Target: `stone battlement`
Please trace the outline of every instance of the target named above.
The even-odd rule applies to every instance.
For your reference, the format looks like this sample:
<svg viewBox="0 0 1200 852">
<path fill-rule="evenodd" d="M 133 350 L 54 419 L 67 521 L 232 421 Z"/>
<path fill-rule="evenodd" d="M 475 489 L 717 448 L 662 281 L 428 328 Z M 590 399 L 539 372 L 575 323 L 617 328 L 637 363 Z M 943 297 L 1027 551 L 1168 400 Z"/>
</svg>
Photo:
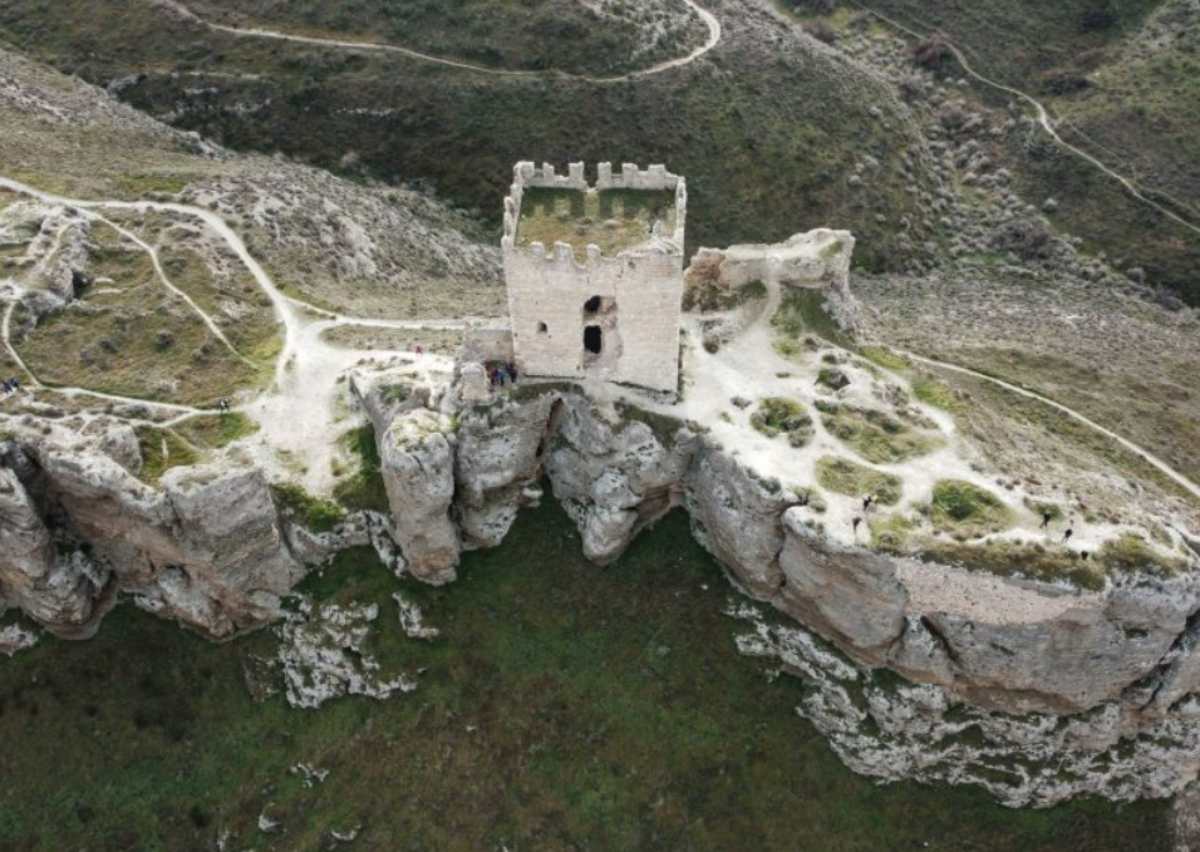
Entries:
<svg viewBox="0 0 1200 852">
<path fill-rule="evenodd" d="M 675 193 L 675 226 L 670 234 L 659 234 L 659 238 L 635 248 L 620 251 L 615 255 L 655 253 L 678 254 L 681 258 L 683 253 L 687 206 L 686 179 L 668 171 L 664 165 L 652 165 L 643 170 L 635 164 L 624 163 L 616 174 L 610 162 L 597 163 L 597 178 L 594 184 L 588 183 L 583 162 L 569 163 L 567 174 L 560 174 L 554 165 L 544 162 L 540 168 L 530 161 L 520 161 L 514 167 L 514 176 L 509 195 L 504 200 L 502 247 L 506 253 L 520 251 L 540 260 L 585 269 L 598 264 L 604 256 L 600 247 L 594 244 L 585 245 L 585 262 L 579 261 L 571 244 L 559 240 L 548 250 L 544 243 L 534 242 L 526 246 L 518 246 L 517 233 L 525 190 L 529 188 L 561 189 L 582 192 L 620 190 Z"/>
<path fill-rule="evenodd" d="M 515 360 L 523 375 L 626 382 L 667 392 L 677 389 L 684 239 L 686 220 L 686 181 L 659 164 L 644 170 L 627 163 L 616 174 L 609 163 L 599 163 L 595 186 L 587 183 L 583 163 L 571 163 L 563 176 L 552 165 L 521 162 L 516 164 L 511 192 L 505 200 L 502 246 Z M 599 196 L 608 190 L 637 191 L 660 194 L 659 198 L 636 199 Z M 561 197 L 547 198 L 546 189 L 585 193 L 579 204 L 566 205 Z M 546 243 L 556 235 L 576 236 L 575 245 L 556 238 L 548 250 Z M 530 227 L 528 239 L 517 233 L 521 227 Z M 635 233 L 619 234 L 622 228 L 632 225 Z"/>
</svg>

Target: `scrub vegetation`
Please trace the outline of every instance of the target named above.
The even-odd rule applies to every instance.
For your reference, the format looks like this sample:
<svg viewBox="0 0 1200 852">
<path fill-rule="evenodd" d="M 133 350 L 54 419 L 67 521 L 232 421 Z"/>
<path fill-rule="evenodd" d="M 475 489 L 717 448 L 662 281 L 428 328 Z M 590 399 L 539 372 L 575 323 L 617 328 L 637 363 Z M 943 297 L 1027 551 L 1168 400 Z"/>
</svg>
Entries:
<svg viewBox="0 0 1200 852">
<path fill-rule="evenodd" d="M 813 433 L 813 421 L 804 406 L 795 400 L 777 397 L 762 399 L 756 410 L 750 417 L 750 424 L 754 429 L 770 438 L 784 436 L 793 447 L 802 447 L 811 440 Z"/>
<path fill-rule="evenodd" d="M 883 83 L 834 58 L 800 48 L 797 36 L 762 10 L 716 8 L 724 33 L 721 44 L 693 66 L 627 83 L 599 85 L 576 80 L 498 77 L 447 68 L 387 54 L 327 50 L 298 44 L 271 44 L 212 31 L 154 7 L 130 16 L 124 0 L 62 0 L 50 16 L 36 0 L 15 0 L 0 7 L 0 35 L 34 56 L 100 85 L 138 73 L 119 95 L 132 105 L 237 149 L 276 152 L 352 177 L 430 190 L 497 227 L 516 160 L 550 161 L 563 170 L 567 161 L 610 162 L 662 163 L 689 180 L 688 248 L 785 239 L 796 232 L 837 222 L 860 238 L 855 261 L 868 269 L 900 268 L 912 251 L 901 247 L 894 223 L 907 215 L 919 223 L 918 200 L 905 187 L 930 188 L 930 177 L 919 162 L 909 178 L 900 171 L 902 155 L 921 146 L 917 134 Z M 865 153 L 882 164 L 871 188 L 870 204 L 843 178 Z M 471 27 L 494 27 L 498 18 L 479 5 Z M 766 40 L 783 39 L 779 49 L 763 50 Z"/>
<path fill-rule="evenodd" d="M 941 439 L 919 429 L 894 414 L 888 412 L 818 401 L 816 405 L 821 414 L 823 424 L 828 432 L 868 461 L 877 464 L 888 464 L 906 461 L 929 453 L 940 447 Z"/>
<path fill-rule="evenodd" d="M 516 239 L 523 246 L 539 241 L 550 252 L 559 241 L 572 245 L 578 258 L 588 244 L 596 244 L 605 255 L 611 256 L 645 242 L 651 237 L 655 224 L 660 224 L 662 235 L 673 235 L 676 225 L 675 197 L 673 192 L 618 190 L 580 192 L 572 190 L 533 187 L 524 190 Z"/>
<path fill-rule="evenodd" d="M 746 627 L 720 614 L 732 592 L 716 563 L 691 539 L 686 518 L 676 512 L 637 540 L 622 559 L 601 571 L 581 559 L 579 535 L 553 500 L 521 516 L 503 547 L 466 555 L 459 582 L 437 589 L 397 580 L 365 549 L 348 551 L 303 586 L 318 601 L 377 603 L 381 612 L 365 648 L 389 670 L 423 671 L 417 692 L 390 700 L 338 699 L 313 712 L 290 709 L 278 693 L 255 704 L 242 681 L 276 644 L 270 631 L 216 645 L 128 605 L 116 609 L 91 642 L 48 640 L 0 665 L 0 739 L 24 745 L 5 752 L 5 773 L 21 782 L 0 785 L 0 837 L 11 848 L 36 852 L 68 848 L 189 850 L 212 847 L 226 831 L 234 848 L 330 849 L 333 831 L 359 830 L 356 847 L 397 849 L 656 848 L 798 850 L 943 849 L 1126 852 L 1166 852 L 1168 804 L 1159 801 L 1121 806 L 1090 799 L 1040 811 L 1001 808 L 980 790 L 903 783 L 881 786 L 846 769 L 814 730 L 794 712 L 806 689 L 795 677 L 765 678 L 760 663 L 737 655 L 732 637 Z M 442 634 L 431 643 L 404 638 L 391 597 L 399 589 Z M 329 773 L 323 782 L 306 784 L 300 763 Z M 270 835 L 258 831 L 260 814 L 280 824 Z"/>
<path fill-rule="evenodd" d="M 901 497 L 902 483 L 898 477 L 858 464 L 848 459 L 829 456 L 825 456 L 818 460 L 816 469 L 818 482 L 825 489 L 845 495 L 863 497 L 870 495 L 874 497 L 876 502 L 883 505 L 895 505 Z"/>
<path fill-rule="evenodd" d="M 1010 509 L 994 494 L 971 483 L 959 480 L 941 480 L 934 486 L 931 509 L 931 519 L 936 529 L 950 534 L 960 540 L 978 538 L 988 534 L 1002 531 L 1014 523 L 1014 518 Z"/>
<path fill-rule="evenodd" d="M 581 3 L 565 0 L 447 0 L 399 3 L 386 0 L 352 0 L 331 4 L 317 0 L 251 0 L 195 0 L 190 7 L 216 21 L 241 26 L 267 26 L 289 32 L 387 42 L 439 56 L 460 59 L 491 67 L 515 70 L 557 70 L 576 73 L 621 73 L 685 55 L 704 43 L 708 32 L 701 19 L 680 0 L 640 0 L 636 3 L 606 2 Z"/>
</svg>

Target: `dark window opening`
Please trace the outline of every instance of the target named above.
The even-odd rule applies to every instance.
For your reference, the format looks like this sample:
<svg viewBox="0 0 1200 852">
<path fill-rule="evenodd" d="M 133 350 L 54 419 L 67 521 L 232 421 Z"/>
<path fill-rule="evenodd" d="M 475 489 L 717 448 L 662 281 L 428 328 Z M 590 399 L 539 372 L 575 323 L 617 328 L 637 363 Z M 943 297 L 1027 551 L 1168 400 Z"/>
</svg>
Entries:
<svg viewBox="0 0 1200 852">
<path fill-rule="evenodd" d="M 602 329 L 598 326 L 593 325 L 585 327 L 584 332 L 584 347 L 587 352 L 594 354 L 600 354 L 602 350 Z"/>
<path fill-rule="evenodd" d="M 598 294 L 586 301 L 584 307 L 584 311 L 589 314 L 596 314 L 600 309 L 602 300 Z"/>
<path fill-rule="evenodd" d="M 544 322 L 539 322 L 537 325 L 537 332 L 540 334 L 544 334 L 548 332 L 548 325 Z"/>
</svg>

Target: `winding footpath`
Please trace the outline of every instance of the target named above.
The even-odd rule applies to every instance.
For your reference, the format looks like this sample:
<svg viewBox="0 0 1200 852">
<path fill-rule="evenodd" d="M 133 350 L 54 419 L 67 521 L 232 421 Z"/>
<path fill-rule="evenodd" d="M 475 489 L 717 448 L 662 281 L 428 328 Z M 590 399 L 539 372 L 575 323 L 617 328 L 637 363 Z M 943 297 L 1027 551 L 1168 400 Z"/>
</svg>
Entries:
<svg viewBox="0 0 1200 852">
<path fill-rule="evenodd" d="M 1147 197 L 1134 180 L 1120 174 L 1092 155 L 1063 139 L 1053 125 L 1049 112 L 1042 103 L 1027 93 L 991 79 L 976 71 L 959 48 L 951 42 L 942 40 L 967 75 L 985 85 L 1013 96 L 1033 107 L 1039 124 L 1059 146 L 1081 158 L 1120 184 L 1131 196 L 1199 236 L 1200 227 L 1166 207 Z M 922 34 L 883 14 L 851 0 L 852 5 L 888 25 L 920 41 L 926 41 L 930 36 Z"/>
<path fill-rule="evenodd" d="M 180 0 L 156 0 L 157 4 L 173 11 L 182 17 L 213 30 L 240 37 L 274 40 L 321 47 L 391 53 L 423 62 L 491 76 L 529 79 L 548 78 L 566 79 L 598 84 L 619 83 L 654 75 L 691 64 L 717 46 L 722 39 L 722 28 L 717 18 L 692 0 L 682 0 L 703 22 L 708 30 L 706 42 L 685 56 L 660 62 L 643 69 L 612 76 L 593 76 L 560 71 L 518 70 L 495 68 L 423 53 L 414 49 L 381 42 L 336 39 L 300 35 L 262 28 L 241 28 L 212 22 L 197 15 Z"/>
<path fill-rule="evenodd" d="M 970 368 L 921 356 L 911 352 L 894 350 L 899 354 L 915 362 L 929 366 L 943 369 L 990 383 L 1005 390 L 1050 407 L 1068 416 L 1123 447 L 1150 464 L 1194 496 L 1200 499 L 1200 486 L 1171 467 L 1168 463 L 1136 444 L 1080 413 L 1043 395 Z"/>
<path fill-rule="evenodd" d="M 149 256 L 157 277 L 166 289 L 185 302 L 204 323 L 209 330 L 225 347 L 233 355 L 247 365 L 254 366 L 252 362 L 240 353 L 228 339 L 211 316 L 204 311 L 189 295 L 171 282 L 161 264 L 157 250 L 130 231 L 98 213 L 75 207 L 84 217 L 103 223 L 135 244 Z"/>
<path fill-rule="evenodd" d="M 340 374 L 364 356 L 395 356 L 397 352 L 349 349 L 324 343 L 321 333 L 344 325 L 408 330 L 427 329 L 461 330 L 473 324 L 465 319 L 396 320 L 357 318 L 337 314 L 284 295 L 234 230 L 216 213 L 203 208 L 168 202 L 83 201 L 54 195 L 0 175 L 0 188 L 79 211 L 94 211 L 102 209 L 167 212 L 200 220 L 218 235 L 243 264 L 272 303 L 284 331 L 284 345 L 276 363 L 273 387 L 237 409 L 251 414 L 282 444 L 295 450 L 312 449 L 336 433 L 331 413 L 334 383 Z M 1142 458 L 1191 494 L 1200 499 L 1200 486 L 1147 450 L 1080 413 L 1045 396 L 972 369 L 907 352 L 899 352 L 911 361 L 977 378 L 1057 410 Z M 102 393 L 78 388 L 44 388 L 69 397 L 82 396 L 150 408 L 176 415 L 166 426 L 191 416 L 216 414 L 213 410 Z M 4 347 L 38 387 L 42 387 L 11 344 L 9 332 L 15 301 L 8 302 L 1 325 Z M 446 370 L 447 359 L 431 355 L 407 355 L 420 367 Z M 301 309 L 322 318 L 314 321 L 301 315 Z"/>
</svg>

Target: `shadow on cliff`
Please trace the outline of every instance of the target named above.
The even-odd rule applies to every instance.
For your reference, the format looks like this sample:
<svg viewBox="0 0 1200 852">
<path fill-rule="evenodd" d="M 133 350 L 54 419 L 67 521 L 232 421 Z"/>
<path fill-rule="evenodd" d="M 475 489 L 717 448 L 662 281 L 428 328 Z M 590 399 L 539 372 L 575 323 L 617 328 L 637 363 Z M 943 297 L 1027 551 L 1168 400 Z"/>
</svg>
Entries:
<svg viewBox="0 0 1200 852">
<path fill-rule="evenodd" d="M 732 638 L 741 626 L 720 613 L 733 593 L 716 563 L 692 540 L 684 513 L 673 512 L 637 539 L 619 561 L 601 570 L 583 560 L 578 533 L 554 500 L 523 513 L 502 547 L 465 556 L 460 581 L 440 589 L 397 580 L 364 549 L 343 552 L 323 574 L 308 577 L 301 590 L 319 602 L 377 602 L 381 614 L 365 647 L 387 668 L 422 671 L 417 692 L 391 700 L 339 699 L 314 712 L 290 709 L 278 694 L 255 704 L 242 681 L 255 658 L 273 655 L 275 640 L 270 630 L 217 646 L 126 605 L 117 608 L 90 643 L 44 642 L 0 666 L 0 741 L 5 742 L 0 848 L 191 849 L 230 830 L 240 847 L 274 838 L 276 848 L 315 848 L 357 825 L 360 843 L 377 848 L 508 848 L 887 849 L 913 848 L 1150 850 L 1167 848 L 1164 802 L 1115 807 L 1091 799 L 1041 812 L 1004 810 L 979 791 L 900 784 L 882 788 L 844 768 L 817 733 L 793 711 L 806 687 L 796 678 L 765 679 L 759 663 L 737 655 Z M 430 644 L 408 639 L 399 630 L 391 594 L 401 587 L 442 635 Z M 299 763 L 330 772 L 324 782 L 307 784 Z M 281 824 L 274 835 L 259 834 L 259 815 Z"/>
</svg>

